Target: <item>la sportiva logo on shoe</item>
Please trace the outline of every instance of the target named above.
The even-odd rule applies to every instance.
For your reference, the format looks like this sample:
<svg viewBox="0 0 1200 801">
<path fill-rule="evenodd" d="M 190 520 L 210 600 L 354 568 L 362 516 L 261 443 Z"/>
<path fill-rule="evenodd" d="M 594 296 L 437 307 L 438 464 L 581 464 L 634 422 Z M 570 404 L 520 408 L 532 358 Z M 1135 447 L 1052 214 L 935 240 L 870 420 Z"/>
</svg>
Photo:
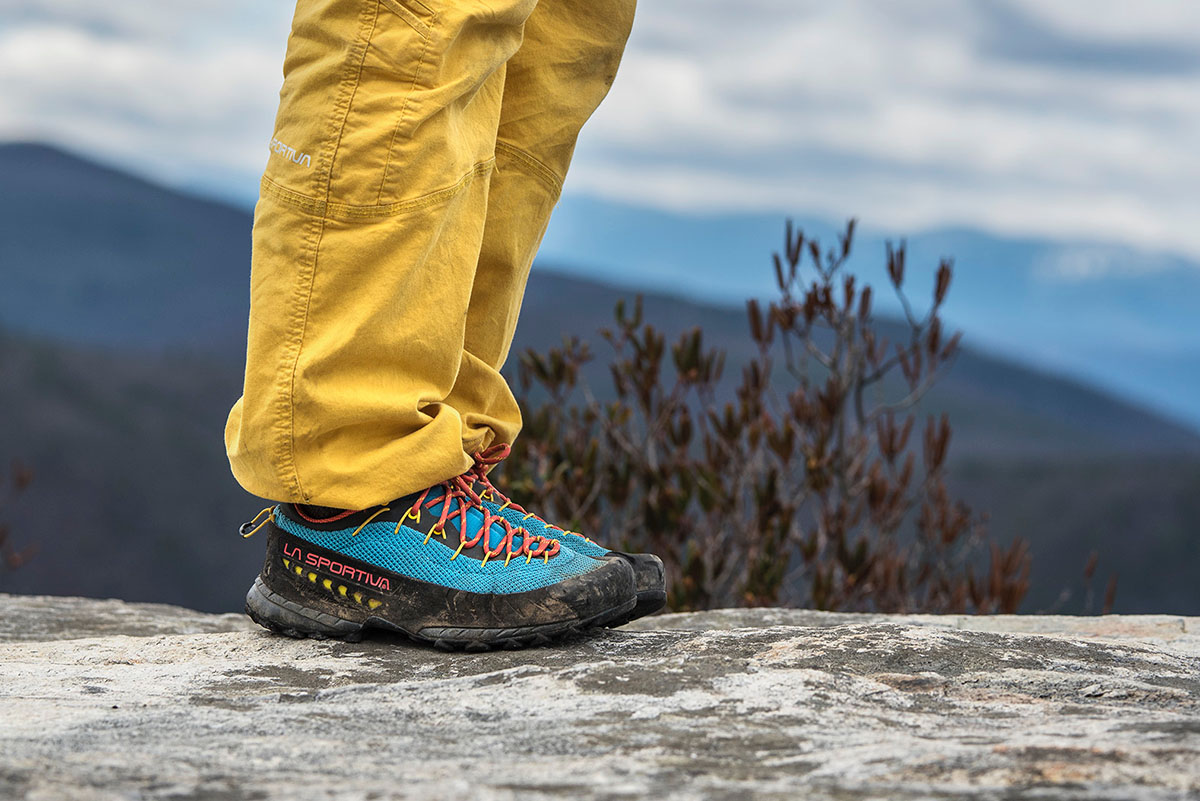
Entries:
<svg viewBox="0 0 1200 801">
<path fill-rule="evenodd" d="M 321 555 L 311 551 L 306 551 L 297 545 L 282 542 L 283 556 L 299 565 L 306 565 L 316 571 L 321 571 L 386 592 L 391 590 L 389 579 Z"/>
</svg>

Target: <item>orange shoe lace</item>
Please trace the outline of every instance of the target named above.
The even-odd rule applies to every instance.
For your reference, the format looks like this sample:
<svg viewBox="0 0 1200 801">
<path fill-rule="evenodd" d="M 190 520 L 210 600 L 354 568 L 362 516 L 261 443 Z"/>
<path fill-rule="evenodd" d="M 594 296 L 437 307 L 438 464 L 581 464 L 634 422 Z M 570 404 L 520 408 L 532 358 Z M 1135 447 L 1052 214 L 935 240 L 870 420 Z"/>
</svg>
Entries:
<svg viewBox="0 0 1200 801">
<path fill-rule="evenodd" d="M 535 513 L 530 512 L 512 500 L 492 484 L 487 474 L 490 468 L 500 463 L 511 454 L 511 446 L 502 442 L 483 450 L 475 452 L 472 456 L 475 463 L 472 469 L 465 474 L 486 487 L 480 495 L 488 500 L 501 503 L 500 511 L 510 508 L 522 514 L 524 520 L 536 520 L 549 529 L 579 537 L 589 542 L 594 542 L 581 533 L 568 530 L 548 522 Z"/>
<path fill-rule="evenodd" d="M 546 562 L 560 553 L 561 544 L 553 538 L 533 534 L 523 527 L 514 525 L 503 516 L 490 512 L 472 487 L 469 478 L 474 478 L 473 469 L 467 473 L 431 486 L 422 491 L 403 515 L 395 528 L 396 535 L 409 517 L 419 523 L 422 512 L 440 504 L 442 508 L 437 521 L 429 530 L 422 544 L 427 544 L 434 535 L 446 538 L 446 524 L 452 516 L 456 516 L 460 540 L 459 546 L 450 558 L 454 560 L 467 548 L 482 545 L 484 555 L 482 564 L 503 554 L 506 567 L 514 556 L 524 556 L 527 564 L 534 558 L 541 558 Z M 275 518 L 276 506 L 269 506 L 240 528 L 242 538 L 249 538 Z M 467 533 L 467 514 L 472 506 L 482 514 L 483 522 L 472 536 Z M 485 537 L 493 524 L 499 524 L 505 533 L 496 549 L 491 549 Z M 359 525 L 350 536 L 357 536 L 364 528 L 381 515 L 389 511 L 391 507 L 383 505 Z M 328 522 L 344 518 L 357 513 L 353 510 L 345 510 L 337 515 L 318 522 Z M 431 491 L 442 486 L 443 493 L 430 498 Z M 514 539 L 520 536 L 520 547 L 514 547 Z M 456 510 L 451 512 L 450 501 L 456 501 Z M 298 510 L 305 519 L 313 520 Z"/>
<path fill-rule="evenodd" d="M 410 517 L 419 522 L 421 511 L 442 504 L 438 522 L 431 527 L 425 539 L 425 544 L 436 534 L 445 538 L 445 525 L 452 515 L 458 516 L 457 525 L 460 536 L 460 544 L 451 559 L 455 559 L 465 549 L 481 544 L 484 552 L 483 564 L 504 554 L 506 567 L 513 556 L 524 556 L 527 563 L 534 558 L 543 558 L 546 562 L 560 552 L 561 545 L 554 539 L 533 534 L 523 527 L 515 526 L 501 515 L 490 512 L 472 487 L 468 477 L 473 477 L 472 471 L 432 486 L 421 492 L 397 525 L 397 532 L 404 521 Z M 483 522 L 473 535 L 467 535 L 467 513 L 472 506 L 483 515 Z M 493 551 L 485 538 L 493 523 L 501 525 L 505 533 L 500 543 Z M 445 488 L 443 493 L 430 499 L 429 494 L 438 486 Z M 457 509 L 452 513 L 450 509 L 451 498 L 457 501 Z M 522 544 L 515 549 L 512 542 L 519 535 Z"/>
</svg>

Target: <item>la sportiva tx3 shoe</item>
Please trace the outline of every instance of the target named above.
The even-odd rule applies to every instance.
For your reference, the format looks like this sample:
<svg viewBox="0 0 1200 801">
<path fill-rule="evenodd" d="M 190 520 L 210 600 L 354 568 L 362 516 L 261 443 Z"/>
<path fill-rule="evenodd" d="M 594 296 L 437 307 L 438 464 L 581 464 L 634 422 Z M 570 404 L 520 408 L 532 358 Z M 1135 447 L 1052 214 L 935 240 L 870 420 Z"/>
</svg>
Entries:
<svg viewBox="0 0 1200 801">
<path fill-rule="evenodd" d="M 664 565 L 659 557 L 648 553 L 627 553 L 611 550 L 580 534 L 552 524 L 514 502 L 492 484 L 488 476 L 488 471 L 508 456 L 511 447 L 506 444 L 498 444 L 474 455 L 475 465 L 469 475 L 473 480 L 473 487 L 486 508 L 494 514 L 501 516 L 511 524 L 525 529 L 535 536 L 551 539 L 579 554 L 597 559 L 617 558 L 627 563 L 633 571 L 636 586 L 637 604 L 628 614 L 617 618 L 607 624 L 614 627 L 659 611 L 665 607 L 667 598 Z"/>
<path fill-rule="evenodd" d="M 319 510 L 287 503 L 270 507 L 241 529 L 244 537 L 265 528 L 268 542 L 263 570 L 247 594 L 245 609 L 250 618 L 269 629 L 289 636 L 357 640 L 370 628 L 395 632 L 446 649 L 518 648 L 538 644 L 627 617 L 637 604 L 633 572 L 627 561 L 616 558 L 595 559 L 578 553 L 553 538 L 534 534 L 490 510 L 464 477 L 457 477 L 386 505 L 359 511 Z"/>
</svg>

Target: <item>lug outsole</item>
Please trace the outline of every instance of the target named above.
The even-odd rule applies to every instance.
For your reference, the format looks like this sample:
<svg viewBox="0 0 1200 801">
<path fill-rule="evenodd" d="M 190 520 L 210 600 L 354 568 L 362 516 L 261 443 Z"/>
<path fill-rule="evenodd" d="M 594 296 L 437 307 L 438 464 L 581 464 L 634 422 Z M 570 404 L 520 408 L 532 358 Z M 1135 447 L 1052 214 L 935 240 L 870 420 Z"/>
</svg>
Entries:
<svg viewBox="0 0 1200 801">
<path fill-rule="evenodd" d="M 259 576 L 247 593 L 245 612 L 254 622 L 275 633 L 298 639 L 332 639 L 358 643 L 370 630 L 381 630 L 401 635 L 413 641 L 449 651 L 481 652 L 500 649 L 514 650 L 545 645 L 580 634 L 588 629 L 621 625 L 614 622 L 624 617 L 626 623 L 640 602 L 633 597 L 615 607 L 588 618 L 522 627 L 498 628 L 432 627 L 414 631 L 378 617 L 370 617 L 358 623 L 313 610 L 280 595 L 266 586 Z"/>
</svg>

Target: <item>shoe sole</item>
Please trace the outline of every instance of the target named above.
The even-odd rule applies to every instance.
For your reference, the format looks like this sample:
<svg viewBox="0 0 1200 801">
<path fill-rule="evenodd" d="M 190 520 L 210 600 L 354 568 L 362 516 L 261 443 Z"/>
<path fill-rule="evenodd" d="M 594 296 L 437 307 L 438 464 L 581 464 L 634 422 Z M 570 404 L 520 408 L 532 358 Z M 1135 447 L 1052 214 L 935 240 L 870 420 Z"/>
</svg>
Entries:
<svg viewBox="0 0 1200 801">
<path fill-rule="evenodd" d="M 665 590 L 647 590 L 637 592 L 635 604 L 628 612 L 617 617 L 608 623 L 602 624 L 610 628 L 617 628 L 637 619 L 659 612 L 666 606 L 667 596 Z"/>
<path fill-rule="evenodd" d="M 613 627 L 615 621 L 633 612 L 639 604 L 638 598 L 631 598 L 619 605 L 589 618 L 510 628 L 464 628 L 429 627 L 414 631 L 378 617 L 370 617 L 361 623 L 345 620 L 329 614 L 312 610 L 273 591 L 264 584 L 260 575 L 246 595 L 245 612 L 255 622 L 273 632 L 294 638 L 331 639 L 353 642 L 361 641 L 371 629 L 399 634 L 415 641 L 449 651 L 483 652 L 498 649 L 516 650 L 533 646 L 547 645 L 596 627 Z"/>
<path fill-rule="evenodd" d="M 667 600 L 665 569 L 661 560 L 652 554 L 640 553 L 634 554 L 616 551 L 609 552 L 623 560 L 634 570 L 636 591 L 636 604 L 630 612 L 615 619 L 606 625 L 611 628 L 616 628 L 637 619 L 659 612 L 666 606 Z"/>
</svg>

